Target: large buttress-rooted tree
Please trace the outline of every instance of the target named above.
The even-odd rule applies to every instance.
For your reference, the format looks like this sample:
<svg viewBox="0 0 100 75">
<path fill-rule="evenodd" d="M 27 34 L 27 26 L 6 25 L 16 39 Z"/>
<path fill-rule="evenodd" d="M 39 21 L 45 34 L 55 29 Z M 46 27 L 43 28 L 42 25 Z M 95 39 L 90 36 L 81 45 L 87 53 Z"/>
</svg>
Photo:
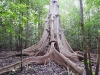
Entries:
<svg viewBox="0 0 100 75">
<path fill-rule="evenodd" d="M 77 73 L 81 75 L 82 75 L 83 71 L 83 68 L 78 66 L 78 65 L 73 62 L 77 62 L 80 60 L 78 59 L 82 57 L 82 56 L 73 51 L 69 44 L 68 43 L 64 35 L 63 30 L 61 27 L 60 18 L 58 8 L 59 10 L 58 0 L 50 0 L 50 7 L 48 15 L 46 21 L 43 34 L 42 37 L 38 43 L 28 48 L 23 50 L 23 54 L 25 54 L 29 55 L 29 57 L 22 60 L 23 64 L 23 66 L 29 64 L 29 63 L 38 64 L 43 64 L 48 62 L 52 60 L 56 60 L 54 61 L 56 62 L 60 65 L 61 65 L 66 68 L 69 67 L 71 71 L 72 69 L 72 71 Z M 0 74 L 4 73 L 5 72 L 10 71 L 12 70 L 20 67 L 20 62 L 17 62 L 17 63 L 4 67 L 0 69 Z"/>
</svg>

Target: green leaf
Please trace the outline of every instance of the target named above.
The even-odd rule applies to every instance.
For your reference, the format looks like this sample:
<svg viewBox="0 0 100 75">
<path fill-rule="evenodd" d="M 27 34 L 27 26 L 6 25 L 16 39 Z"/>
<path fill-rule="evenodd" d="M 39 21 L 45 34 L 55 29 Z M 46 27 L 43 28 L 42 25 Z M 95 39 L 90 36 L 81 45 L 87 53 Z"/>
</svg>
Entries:
<svg viewBox="0 0 100 75">
<path fill-rule="evenodd" d="M 98 33 L 100 37 L 100 30 L 98 30 Z"/>
<path fill-rule="evenodd" d="M 23 20 L 26 22 L 27 21 L 27 17 L 23 16 Z"/>
<path fill-rule="evenodd" d="M 25 23 L 21 24 L 21 25 L 22 29 L 25 25 Z"/>
<path fill-rule="evenodd" d="M 38 21 L 37 19 L 34 19 L 34 23 L 35 25 L 39 22 Z"/>
</svg>

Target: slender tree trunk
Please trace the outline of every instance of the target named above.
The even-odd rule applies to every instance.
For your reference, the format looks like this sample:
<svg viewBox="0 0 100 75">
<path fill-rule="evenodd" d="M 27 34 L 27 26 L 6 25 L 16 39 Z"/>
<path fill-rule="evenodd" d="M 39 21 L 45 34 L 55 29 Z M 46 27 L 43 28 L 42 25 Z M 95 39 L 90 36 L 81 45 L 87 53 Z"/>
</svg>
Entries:
<svg viewBox="0 0 100 75">
<path fill-rule="evenodd" d="M 11 29 L 10 34 L 9 38 L 10 36 L 10 48 L 12 51 L 12 39 L 13 35 L 12 37 L 12 31 L 11 33 L 12 29 L 12 26 L 10 24 Z"/>
<path fill-rule="evenodd" d="M 84 18 L 83 11 L 83 7 L 82 0 L 80 0 L 80 10 L 81 14 L 80 12 L 81 16 L 81 22 L 82 34 L 83 47 L 84 55 L 84 62 L 86 73 L 86 75 L 91 75 L 91 73 L 89 69 L 89 66 L 87 60 L 87 52 L 88 54 L 87 47 L 85 37 L 84 22 Z"/>
<path fill-rule="evenodd" d="M 91 35 L 89 30 L 91 29 L 90 25 L 88 28 L 90 28 L 88 30 L 88 34 L 89 44 L 88 42 L 89 46 L 87 46 L 88 54 L 89 64 L 88 62 L 90 70 L 91 74 L 92 75 L 92 71 L 91 60 L 90 52 L 91 48 Z M 88 21 L 89 19 L 89 26 L 90 24 L 90 10 L 89 12 L 89 16 Z"/>
<path fill-rule="evenodd" d="M 97 37 L 98 43 L 98 47 L 97 45 L 98 50 L 97 55 L 97 59 L 96 62 L 97 60 L 96 64 L 95 75 L 99 75 L 99 69 L 100 57 L 100 37 Z"/>
<path fill-rule="evenodd" d="M 12 51 L 12 33 L 10 31 L 10 48 Z"/>
<path fill-rule="evenodd" d="M 87 47 L 88 53 L 87 51 L 88 55 L 88 60 L 89 62 L 88 63 L 90 74 L 93 75 L 92 72 L 91 60 L 90 51 L 90 49 L 87 45 Z"/>
<path fill-rule="evenodd" d="M 22 35 L 23 27 L 22 29 L 21 25 L 19 25 L 19 35 L 20 33 L 19 39 L 19 43 L 20 49 L 19 49 L 21 53 L 21 58 L 20 56 L 21 62 L 21 72 L 23 69 L 23 62 L 22 49 L 23 47 L 22 46 L 23 42 L 22 44 L 23 38 L 22 40 Z M 23 12 L 22 11 L 20 16 L 19 14 L 19 18 L 21 16 L 23 16 Z M 23 19 L 21 19 L 20 23 L 23 24 Z M 22 0 L 20 0 L 20 5 L 22 2 Z"/>
<path fill-rule="evenodd" d="M 7 37 L 6 39 L 7 35 L 6 36 L 7 32 L 6 30 L 7 30 L 6 24 L 4 24 L 4 32 L 5 30 L 4 37 L 4 48 L 6 51 L 7 47 L 6 41 Z"/>
<path fill-rule="evenodd" d="M 39 15 L 37 19 L 38 19 L 38 40 L 40 40 L 41 33 L 39 32 L 41 32 L 41 28 L 40 17 L 41 14 L 39 12 Z"/>
</svg>

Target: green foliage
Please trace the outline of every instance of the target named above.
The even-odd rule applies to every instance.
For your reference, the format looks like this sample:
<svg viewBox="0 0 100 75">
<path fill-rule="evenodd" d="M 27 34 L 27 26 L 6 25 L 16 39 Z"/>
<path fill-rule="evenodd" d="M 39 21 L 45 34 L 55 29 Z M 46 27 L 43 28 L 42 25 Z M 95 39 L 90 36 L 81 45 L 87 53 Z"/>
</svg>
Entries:
<svg viewBox="0 0 100 75">
<path fill-rule="evenodd" d="M 16 44 L 19 40 L 18 38 L 22 39 L 23 45 L 24 47 L 25 40 L 28 40 L 30 46 L 38 40 L 39 40 L 42 34 L 44 25 L 45 25 L 45 19 L 47 15 L 49 6 L 49 0 L 0 0 L 0 35 L 0 46 L 2 46 L 7 45 L 4 47 L 10 48 L 10 45 L 11 41 L 14 49 Z M 82 36 L 80 22 L 80 9 L 78 0 L 59 0 L 60 8 L 61 22 L 63 29 L 64 27 L 64 32 L 66 37 L 72 48 L 80 50 L 82 49 Z M 96 44 L 97 42 L 95 38 L 95 34 L 96 35 L 100 36 L 100 18 L 99 20 L 100 14 L 99 15 L 100 9 L 100 0 L 86 0 L 82 1 L 85 3 L 83 5 L 84 9 L 84 23 L 85 31 L 86 41 L 89 46 L 93 49 L 96 48 Z M 26 39 L 26 27 L 28 24 L 28 33 L 29 31 L 28 39 Z M 6 40 L 6 44 L 5 42 Z M 2 48 L 4 48 L 3 46 Z M 78 4 L 75 4 L 76 3 Z"/>
<path fill-rule="evenodd" d="M 29 46 L 36 42 L 37 42 L 38 38 L 38 26 L 39 23 L 44 24 L 44 20 L 42 19 L 41 20 L 41 22 L 39 18 L 44 18 L 45 18 L 47 11 L 44 8 L 45 5 L 48 5 L 49 1 L 50 0 L 43 1 L 45 0 L 43 0 L 42 4 L 40 0 L 22 0 L 24 1 L 20 0 L 0 0 L 0 25 L 1 23 L 0 28 L 0 48 L 5 48 L 9 49 L 11 46 L 12 44 L 12 48 L 15 48 L 16 47 L 16 43 L 17 44 L 21 45 L 21 39 L 22 41 L 23 48 L 24 46 L 25 40 L 28 40 L 29 44 Z M 28 25 L 29 35 L 28 37 L 30 38 L 26 39 L 26 25 Z M 44 29 L 40 29 L 42 30 L 39 30 L 40 32 Z"/>
<path fill-rule="evenodd" d="M 77 50 L 82 49 L 82 36 L 80 20 L 80 11 L 79 2 L 76 0 L 63 0 L 65 1 L 60 1 L 61 5 L 60 3 L 61 8 L 60 6 L 61 19 L 65 34 L 66 37 L 69 43 L 71 44 L 72 48 L 77 49 Z M 99 15 L 100 9 L 99 10 L 100 5 L 99 4 L 100 0 L 85 0 L 87 1 L 83 1 L 84 13 L 84 24 L 85 30 L 86 42 L 89 46 L 92 49 L 96 49 L 96 44 L 97 42 L 95 38 L 95 35 L 99 35 L 100 37 L 99 27 L 100 29 L 100 18 L 99 20 L 100 14 Z M 77 4 L 74 3 L 76 2 Z"/>
</svg>

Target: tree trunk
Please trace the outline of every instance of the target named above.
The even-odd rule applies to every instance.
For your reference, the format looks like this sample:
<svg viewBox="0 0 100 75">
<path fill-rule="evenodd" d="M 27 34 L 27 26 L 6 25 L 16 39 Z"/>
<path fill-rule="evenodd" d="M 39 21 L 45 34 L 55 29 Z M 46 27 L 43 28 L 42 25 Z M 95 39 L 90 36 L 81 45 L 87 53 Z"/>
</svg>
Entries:
<svg viewBox="0 0 100 75">
<path fill-rule="evenodd" d="M 40 12 L 39 15 L 37 19 L 38 19 L 38 40 L 40 40 L 40 38 L 41 32 L 40 34 L 41 30 L 40 19 L 40 14 L 41 16 Z"/>
<path fill-rule="evenodd" d="M 96 67 L 95 71 L 95 75 L 99 75 L 99 69 L 100 57 L 100 37 L 97 37 L 98 42 L 98 46 L 96 47 L 98 47 L 97 58 Z"/>
<path fill-rule="evenodd" d="M 11 30 L 12 32 L 12 26 L 10 24 L 11 29 L 9 37 L 10 37 L 10 42 L 9 40 L 10 47 L 11 52 L 12 50 L 12 38 L 13 38 L 12 34 Z"/>
<path fill-rule="evenodd" d="M 84 69 L 81 67 L 80 67 L 76 64 L 73 62 L 78 62 L 80 57 L 83 58 L 83 56 L 78 54 L 72 50 L 72 49 L 65 38 L 62 27 L 61 28 L 60 22 L 60 18 L 58 8 L 59 10 L 58 0 L 50 0 L 50 8 L 46 21 L 43 34 L 42 37 L 38 43 L 28 48 L 23 50 L 23 54 L 28 54 L 30 57 L 23 59 L 23 65 L 25 65 L 32 62 L 33 64 L 37 63 L 38 64 L 42 64 L 46 62 L 49 62 L 50 60 L 54 60 L 59 64 L 65 67 L 65 68 L 69 67 L 71 71 L 72 69 L 72 71 L 77 73 L 81 75 L 82 75 Z M 20 62 L 17 62 L 17 63 L 10 65 L 0 69 L 0 74 L 5 72 L 10 71 L 13 69 L 20 67 Z"/>
<path fill-rule="evenodd" d="M 81 18 L 81 22 L 82 34 L 83 47 L 84 55 L 84 62 L 86 73 L 86 75 L 92 75 L 91 70 L 88 68 L 90 68 L 88 62 L 87 63 L 88 59 L 87 61 L 87 55 L 88 51 L 86 42 L 85 37 L 85 32 L 84 25 L 84 21 L 83 8 L 82 0 L 80 0 L 80 10 Z"/>
</svg>

